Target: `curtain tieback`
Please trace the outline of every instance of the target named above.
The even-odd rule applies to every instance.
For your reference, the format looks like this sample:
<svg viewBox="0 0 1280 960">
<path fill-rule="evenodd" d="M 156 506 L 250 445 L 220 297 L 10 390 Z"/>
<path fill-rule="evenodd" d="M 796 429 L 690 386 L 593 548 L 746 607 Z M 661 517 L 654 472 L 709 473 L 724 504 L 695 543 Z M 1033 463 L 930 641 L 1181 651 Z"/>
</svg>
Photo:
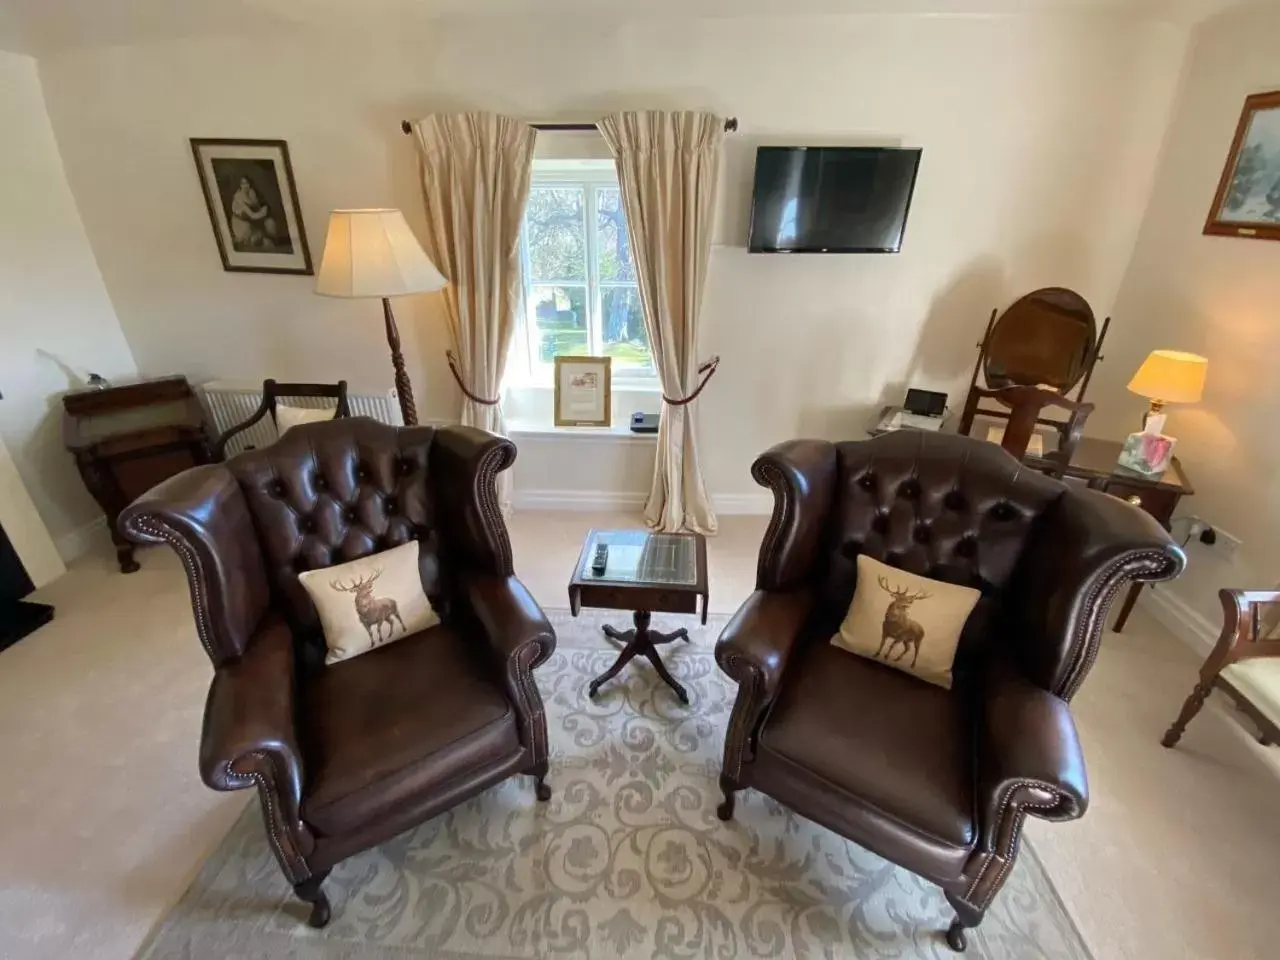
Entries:
<svg viewBox="0 0 1280 960">
<path fill-rule="evenodd" d="M 672 406 L 684 406 L 692 402 L 698 397 L 717 370 L 721 358 L 717 355 L 698 367 L 698 373 L 702 378 L 698 385 L 690 395 L 682 399 L 675 399 L 662 395 L 663 401 Z"/>
<path fill-rule="evenodd" d="M 464 383 L 456 356 L 452 350 L 447 350 L 446 355 L 449 368 L 459 387 L 467 398 L 476 403 L 486 406 L 497 406 L 500 402 L 500 398 L 492 399 L 486 399 L 472 392 Z"/>
</svg>

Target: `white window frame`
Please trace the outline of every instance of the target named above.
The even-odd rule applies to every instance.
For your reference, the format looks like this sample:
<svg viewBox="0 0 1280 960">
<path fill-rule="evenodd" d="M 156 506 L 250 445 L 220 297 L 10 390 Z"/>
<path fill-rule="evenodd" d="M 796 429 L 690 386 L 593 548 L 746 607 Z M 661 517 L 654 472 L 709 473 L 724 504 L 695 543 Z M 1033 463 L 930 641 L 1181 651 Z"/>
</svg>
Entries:
<svg viewBox="0 0 1280 960">
<path fill-rule="evenodd" d="M 586 286 L 588 311 L 588 352 L 595 356 L 603 356 L 602 292 L 607 289 L 638 287 L 637 281 L 601 281 L 599 275 L 598 228 L 595 219 L 598 210 L 597 195 L 601 189 L 620 189 L 613 161 L 535 161 L 530 187 L 580 186 L 584 191 L 584 221 L 586 240 L 586 280 L 547 280 L 535 282 L 532 278 L 526 230 L 522 221 L 520 233 L 520 248 L 524 301 L 519 312 L 516 345 L 509 367 L 514 383 L 532 386 L 552 387 L 552 365 L 535 362 L 539 347 L 536 325 L 530 322 L 527 308 L 535 285 Z M 642 369 L 614 366 L 612 374 L 613 386 L 621 388 L 659 390 L 656 368 Z"/>
</svg>

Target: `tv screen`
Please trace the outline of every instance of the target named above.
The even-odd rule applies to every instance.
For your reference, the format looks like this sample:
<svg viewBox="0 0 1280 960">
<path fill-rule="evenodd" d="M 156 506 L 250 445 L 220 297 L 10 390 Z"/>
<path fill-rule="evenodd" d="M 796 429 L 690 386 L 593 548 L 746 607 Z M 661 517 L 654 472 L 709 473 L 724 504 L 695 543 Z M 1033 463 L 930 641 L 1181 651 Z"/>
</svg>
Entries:
<svg viewBox="0 0 1280 960">
<path fill-rule="evenodd" d="M 749 248 L 751 252 L 780 253 L 847 253 L 864 252 L 897 253 L 900 249 L 921 154 L 920 149 L 797 147 L 760 147 L 757 153 Z"/>
</svg>

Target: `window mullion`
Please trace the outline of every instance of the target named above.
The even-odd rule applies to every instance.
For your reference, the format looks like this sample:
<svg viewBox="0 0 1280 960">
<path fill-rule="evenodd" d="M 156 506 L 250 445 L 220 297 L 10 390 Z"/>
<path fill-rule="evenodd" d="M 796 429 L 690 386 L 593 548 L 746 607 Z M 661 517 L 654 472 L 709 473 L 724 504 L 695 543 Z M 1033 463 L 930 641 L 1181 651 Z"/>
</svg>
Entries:
<svg viewBox="0 0 1280 960">
<path fill-rule="evenodd" d="M 599 285 L 598 247 L 595 211 L 597 202 L 595 185 L 591 183 L 582 183 L 585 207 L 584 216 L 584 224 L 586 231 L 586 241 L 587 259 L 589 353 L 595 357 L 603 354 L 603 337 L 601 313 L 602 308 Z"/>
</svg>

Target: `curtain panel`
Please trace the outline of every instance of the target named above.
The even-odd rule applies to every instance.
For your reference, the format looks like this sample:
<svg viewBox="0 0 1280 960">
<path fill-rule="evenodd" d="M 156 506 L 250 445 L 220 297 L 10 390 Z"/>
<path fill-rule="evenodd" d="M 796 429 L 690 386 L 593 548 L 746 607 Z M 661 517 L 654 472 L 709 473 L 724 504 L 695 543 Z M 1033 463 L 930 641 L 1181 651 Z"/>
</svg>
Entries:
<svg viewBox="0 0 1280 960">
<path fill-rule="evenodd" d="M 461 423 L 504 435 L 505 431 L 500 404 L 481 401 L 499 399 L 503 374 L 523 295 L 519 249 L 519 234 L 530 187 L 536 129 L 521 121 L 486 112 L 430 115 L 414 124 L 428 229 L 423 245 L 432 261 L 450 282 L 443 293 L 465 390 L 480 400 L 464 395 Z M 499 474 L 499 497 L 505 511 L 510 508 L 511 471 Z"/>
<path fill-rule="evenodd" d="M 700 311 L 710 256 L 724 119 L 711 113 L 642 111 L 611 114 L 597 124 L 615 159 L 631 242 L 647 334 L 664 396 L 674 399 L 688 397 L 698 384 L 697 337 Z M 700 467 L 695 404 L 679 406 L 664 402 L 660 420 L 654 476 L 644 515 L 649 527 L 668 532 L 689 530 L 713 535 L 718 527 Z"/>
</svg>

